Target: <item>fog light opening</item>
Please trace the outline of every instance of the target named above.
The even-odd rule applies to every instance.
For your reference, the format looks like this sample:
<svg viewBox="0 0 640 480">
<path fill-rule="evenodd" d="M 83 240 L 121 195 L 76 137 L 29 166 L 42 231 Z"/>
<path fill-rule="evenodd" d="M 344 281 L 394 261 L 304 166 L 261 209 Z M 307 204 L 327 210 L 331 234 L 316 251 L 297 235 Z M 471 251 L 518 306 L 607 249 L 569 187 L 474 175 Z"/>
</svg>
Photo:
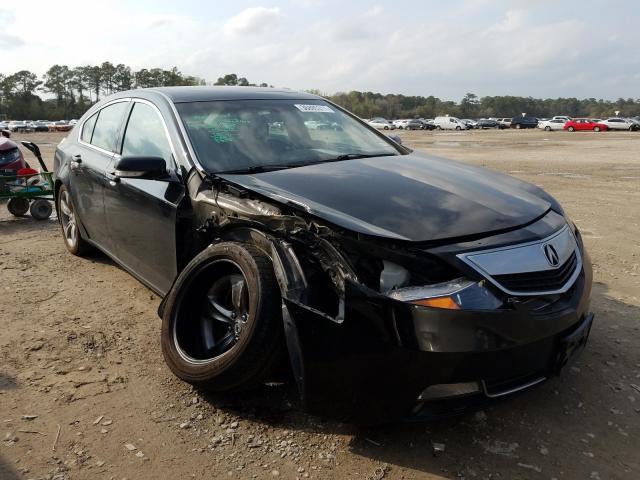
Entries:
<svg viewBox="0 0 640 480">
<path fill-rule="evenodd" d="M 465 383 L 437 384 L 427 387 L 420 395 L 417 400 L 420 402 L 425 402 L 463 396 L 480 393 L 482 391 L 479 382 L 467 382 Z"/>
</svg>

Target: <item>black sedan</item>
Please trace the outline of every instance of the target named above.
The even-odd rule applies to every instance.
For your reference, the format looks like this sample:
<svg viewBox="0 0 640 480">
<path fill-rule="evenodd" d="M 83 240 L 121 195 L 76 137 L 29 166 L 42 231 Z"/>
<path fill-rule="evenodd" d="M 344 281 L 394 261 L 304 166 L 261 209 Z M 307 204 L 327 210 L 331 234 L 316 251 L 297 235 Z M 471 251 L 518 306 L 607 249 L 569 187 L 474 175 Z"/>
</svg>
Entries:
<svg viewBox="0 0 640 480">
<path fill-rule="evenodd" d="M 492 119 L 480 119 L 477 123 L 477 128 L 482 129 L 487 129 L 491 128 L 498 129 L 504 129 L 505 127 L 504 125 L 496 120 Z"/>
<path fill-rule="evenodd" d="M 376 422 L 446 413 L 532 387 L 557 374 L 586 342 L 594 316 L 588 311 L 593 271 L 578 230 L 553 198 L 535 185 L 481 168 L 416 153 L 391 140 L 333 103 L 309 94 L 259 88 L 171 87 L 123 92 L 97 103 L 86 113 L 55 153 L 55 199 L 65 245 L 72 254 L 85 255 L 96 247 L 161 296 L 161 346 L 167 365 L 182 380 L 217 391 L 242 390 L 266 381 L 286 363 L 308 409 L 348 417 L 357 422 Z M 339 126 L 334 129 L 311 129 L 314 122 Z"/>
</svg>

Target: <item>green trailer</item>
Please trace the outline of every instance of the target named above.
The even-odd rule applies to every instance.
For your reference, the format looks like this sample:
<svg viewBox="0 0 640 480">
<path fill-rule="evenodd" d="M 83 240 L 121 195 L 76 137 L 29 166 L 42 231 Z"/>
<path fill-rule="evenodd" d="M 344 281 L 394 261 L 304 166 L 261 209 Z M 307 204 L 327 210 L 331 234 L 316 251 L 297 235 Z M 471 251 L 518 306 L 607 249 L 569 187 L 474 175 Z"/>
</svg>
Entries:
<svg viewBox="0 0 640 480">
<path fill-rule="evenodd" d="M 53 172 L 48 171 L 41 156 L 39 148 L 34 142 L 20 142 L 35 155 L 41 166 L 40 173 L 34 170 L 18 171 L 16 175 L 0 176 L 0 201 L 8 199 L 7 206 L 10 213 L 15 216 L 24 216 L 28 211 L 36 220 L 45 220 L 51 216 L 54 190 Z"/>
</svg>

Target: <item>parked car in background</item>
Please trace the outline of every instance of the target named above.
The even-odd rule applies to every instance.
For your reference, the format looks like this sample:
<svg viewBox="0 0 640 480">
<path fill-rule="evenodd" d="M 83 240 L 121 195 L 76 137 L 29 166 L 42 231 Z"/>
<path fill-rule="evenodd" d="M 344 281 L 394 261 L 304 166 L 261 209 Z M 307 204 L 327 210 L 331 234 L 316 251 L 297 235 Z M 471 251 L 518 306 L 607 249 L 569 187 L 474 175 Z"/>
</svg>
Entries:
<svg viewBox="0 0 640 480">
<path fill-rule="evenodd" d="M 592 268 L 579 231 L 554 198 L 536 185 L 490 170 L 413 151 L 395 143 L 320 96 L 286 90 L 243 87 L 167 87 L 121 92 L 91 106 L 67 140 L 59 144 L 54 157 L 55 199 L 64 244 L 71 254 L 83 256 L 96 247 L 162 297 L 160 343 L 166 364 L 181 380 L 219 392 L 243 391 L 271 380 L 287 360 L 307 408 L 362 423 L 380 423 L 456 412 L 537 386 L 563 371 L 572 376 L 568 363 L 586 344 L 594 317 L 590 309 Z M 309 130 L 304 121 L 319 118 L 342 126 L 340 132 Z M 283 119 L 286 132 L 270 130 L 269 123 Z M 87 262 L 73 262 L 73 269 L 91 268 Z M 112 291 L 108 301 L 119 302 L 118 291 Z"/>
<path fill-rule="evenodd" d="M 510 128 L 518 129 L 531 128 L 536 128 L 538 124 L 538 119 L 534 117 L 524 116 L 517 116 L 512 118 L 510 125 Z"/>
<path fill-rule="evenodd" d="M 509 128 L 511 124 L 511 118 L 497 118 L 497 121 L 506 128 Z"/>
<path fill-rule="evenodd" d="M 538 128 L 542 129 L 546 131 L 552 131 L 563 130 L 566 121 L 562 119 L 552 119 L 548 120 L 543 120 L 538 122 Z"/>
<path fill-rule="evenodd" d="M 392 122 L 391 123 L 398 129 L 404 129 L 410 121 L 410 119 L 399 119 Z"/>
<path fill-rule="evenodd" d="M 73 119 L 68 122 L 70 124 L 68 125 L 75 126 L 77 124 L 78 120 L 77 119 Z"/>
<path fill-rule="evenodd" d="M 49 131 L 49 122 L 40 121 L 36 121 L 32 123 L 33 128 L 35 132 L 45 132 Z"/>
<path fill-rule="evenodd" d="M 593 131 L 597 132 L 610 130 L 608 126 L 597 119 L 581 118 L 576 118 L 565 122 L 563 128 L 566 130 L 571 132 L 576 131 Z"/>
<path fill-rule="evenodd" d="M 609 127 L 610 130 L 636 130 L 636 125 L 632 122 L 625 118 L 617 117 L 611 117 L 601 121 L 601 123 Z"/>
<path fill-rule="evenodd" d="M 459 119 L 455 117 L 445 116 L 439 116 L 434 119 L 434 123 L 436 128 L 444 130 L 467 130 L 469 127 L 464 122 Z"/>
<path fill-rule="evenodd" d="M 384 118 L 380 117 L 377 117 L 370 120 L 369 120 L 368 124 L 373 127 L 378 129 L 389 130 L 395 130 L 396 126 Z"/>
<path fill-rule="evenodd" d="M 551 120 L 564 120 L 565 122 L 570 120 L 573 118 L 569 116 L 555 116 L 551 118 L 553 119 Z"/>
<path fill-rule="evenodd" d="M 478 128 L 478 122 L 474 120 L 470 119 L 462 119 L 462 123 L 463 121 L 470 129 L 477 128 Z"/>
<path fill-rule="evenodd" d="M 423 124 L 423 129 L 426 130 L 434 130 L 437 128 L 433 120 L 434 119 L 420 119 L 420 120 Z"/>
<path fill-rule="evenodd" d="M 631 130 L 636 131 L 640 130 L 640 118 L 636 117 L 632 117 L 634 118 L 628 118 L 627 120 L 633 124 Z"/>
<path fill-rule="evenodd" d="M 49 125 L 49 129 L 54 131 L 61 132 L 65 132 L 69 131 L 73 129 L 73 125 L 71 125 L 67 122 L 63 120 L 59 121 L 56 121 Z"/>
<path fill-rule="evenodd" d="M 406 124 L 404 128 L 408 130 L 421 130 L 425 129 L 425 125 L 421 120 L 417 119 L 410 119 Z"/>
<path fill-rule="evenodd" d="M 482 119 L 478 120 L 477 124 L 478 124 L 477 128 L 482 129 L 487 129 L 491 128 L 496 129 L 502 129 L 507 128 L 502 124 L 498 121 L 499 120 L 488 118 L 484 118 L 486 119 Z"/>
<path fill-rule="evenodd" d="M 8 129 L 12 132 L 28 132 L 33 131 L 31 126 L 27 123 L 24 121 L 12 121 L 8 123 Z"/>
</svg>

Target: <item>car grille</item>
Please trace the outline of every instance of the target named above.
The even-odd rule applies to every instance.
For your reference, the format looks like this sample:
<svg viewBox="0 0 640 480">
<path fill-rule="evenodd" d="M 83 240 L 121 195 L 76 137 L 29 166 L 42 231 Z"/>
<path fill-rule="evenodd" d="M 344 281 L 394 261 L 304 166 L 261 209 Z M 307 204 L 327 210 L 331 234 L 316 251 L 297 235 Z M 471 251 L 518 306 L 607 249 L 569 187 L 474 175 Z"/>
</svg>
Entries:
<svg viewBox="0 0 640 480">
<path fill-rule="evenodd" d="M 562 288 L 569 280 L 578 266 L 578 259 L 574 251 L 564 263 L 556 269 L 534 272 L 500 275 L 495 275 L 493 278 L 505 288 L 512 291 L 523 292 L 529 292 L 550 291 Z"/>
</svg>

